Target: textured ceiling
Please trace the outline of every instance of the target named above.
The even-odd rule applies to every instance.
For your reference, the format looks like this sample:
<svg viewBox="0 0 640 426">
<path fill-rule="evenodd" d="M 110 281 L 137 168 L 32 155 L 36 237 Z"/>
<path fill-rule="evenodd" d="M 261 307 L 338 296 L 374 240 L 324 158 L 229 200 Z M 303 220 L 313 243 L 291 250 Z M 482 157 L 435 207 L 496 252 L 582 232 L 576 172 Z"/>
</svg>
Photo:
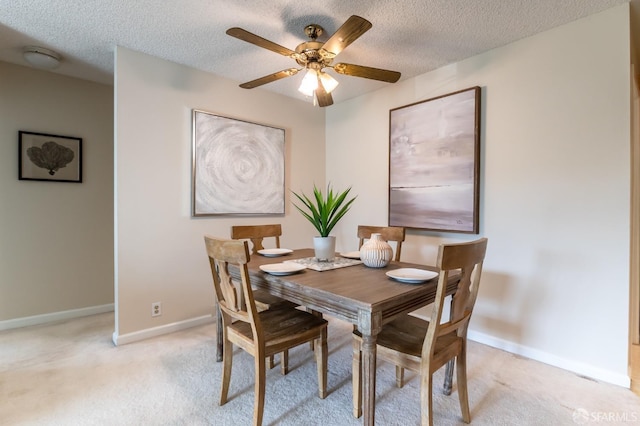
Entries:
<svg viewBox="0 0 640 426">
<path fill-rule="evenodd" d="M 373 27 L 337 56 L 336 61 L 400 71 L 403 80 L 491 49 L 629 1 L 625 0 L 348 0 L 311 1 L 307 0 L 132 0 L 0 0 L 0 60 L 27 66 L 21 54 L 24 45 L 34 45 L 52 49 L 62 54 L 64 61 L 54 72 L 104 83 L 113 84 L 114 46 L 121 46 L 242 82 L 249 81 L 296 65 L 293 60 L 226 35 L 226 29 L 237 26 L 291 49 L 306 39 L 303 28 L 310 23 L 320 24 L 326 30 L 320 40 L 324 41 L 351 15 L 359 15 L 372 22 Z M 333 73 L 340 84 L 333 94 L 334 101 L 338 102 L 390 84 Z M 304 100 L 297 90 L 302 73 L 252 90 L 269 90 Z"/>
</svg>

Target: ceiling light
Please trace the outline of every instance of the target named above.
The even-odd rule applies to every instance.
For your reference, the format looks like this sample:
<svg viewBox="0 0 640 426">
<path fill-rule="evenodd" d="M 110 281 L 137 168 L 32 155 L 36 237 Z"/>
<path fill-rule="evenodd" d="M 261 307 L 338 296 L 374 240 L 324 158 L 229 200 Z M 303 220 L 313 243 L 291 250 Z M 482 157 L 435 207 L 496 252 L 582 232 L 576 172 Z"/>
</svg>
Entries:
<svg viewBox="0 0 640 426">
<path fill-rule="evenodd" d="M 313 96 L 315 91 L 318 86 L 318 74 L 316 70 L 312 69 L 308 69 L 304 77 L 298 90 L 306 96 Z"/>
<path fill-rule="evenodd" d="M 26 61 L 32 66 L 37 68 L 50 70 L 60 66 L 61 57 L 59 54 L 51 50 L 45 48 L 32 46 L 26 46 L 23 51 L 23 55 Z"/>
<path fill-rule="evenodd" d="M 339 85 L 338 81 L 328 74 L 324 72 L 313 69 L 308 69 L 304 77 L 298 90 L 306 96 L 313 97 L 315 106 L 317 104 L 316 91 L 317 87 L 322 87 L 326 93 L 330 93 Z"/>
<path fill-rule="evenodd" d="M 318 72 L 320 81 L 326 92 L 327 93 L 331 93 L 338 85 L 339 84 L 337 80 L 336 80 L 330 75 L 324 72 Z"/>
</svg>

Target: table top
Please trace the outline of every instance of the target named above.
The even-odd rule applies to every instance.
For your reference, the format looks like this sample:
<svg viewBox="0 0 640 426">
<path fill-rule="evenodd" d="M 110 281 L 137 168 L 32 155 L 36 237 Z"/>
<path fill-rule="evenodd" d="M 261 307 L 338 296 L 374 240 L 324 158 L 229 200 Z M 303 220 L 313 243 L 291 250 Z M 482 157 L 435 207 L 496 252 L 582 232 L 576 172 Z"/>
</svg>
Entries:
<svg viewBox="0 0 640 426">
<path fill-rule="evenodd" d="M 273 294 L 304 306 L 357 324 L 361 315 L 379 314 L 383 323 L 391 320 L 401 314 L 410 312 L 434 300 L 438 279 L 435 278 L 421 284 L 409 284 L 396 281 L 386 276 L 387 271 L 400 268 L 416 268 L 437 271 L 436 267 L 404 262 L 392 262 L 384 268 L 371 268 L 361 264 L 321 272 L 309 269 L 291 275 L 275 276 L 261 271 L 258 266 L 313 256 L 313 249 L 298 249 L 287 255 L 278 257 L 267 257 L 259 255 L 252 255 L 248 267 L 252 284 L 259 288 L 263 288 Z M 448 294 L 454 290 L 457 284 L 458 278 L 454 276 L 449 279 Z"/>
</svg>

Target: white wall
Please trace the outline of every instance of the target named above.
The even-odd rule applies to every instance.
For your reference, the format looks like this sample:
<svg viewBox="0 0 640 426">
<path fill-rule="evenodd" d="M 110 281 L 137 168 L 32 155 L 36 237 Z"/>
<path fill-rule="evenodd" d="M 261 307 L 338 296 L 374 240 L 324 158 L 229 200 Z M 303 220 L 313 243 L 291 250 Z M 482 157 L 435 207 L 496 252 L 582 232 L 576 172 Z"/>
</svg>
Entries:
<svg viewBox="0 0 640 426">
<path fill-rule="evenodd" d="M 227 217 L 191 217 L 191 112 L 194 108 L 233 118 L 255 122 L 285 129 L 286 189 L 311 189 L 314 182 L 325 182 L 325 110 L 259 89 L 249 90 L 238 88 L 239 83 L 119 47 L 116 52 L 116 231 L 116 326 L 114 342 L 123 343 L 211 320 L 213 297 L 212 281 L 203 241 L 204 234 L 229 238 L 231 224 L 254 224 L 281 223 L 283 227 L 282 247 L 309 246 L 314 229 L 287 202 L 285 216 Z M 151 318 L 151 303 L 161 301 L 164 315 Z"/>
<path fill-rule="evenodd" d="M 6 63 L 0 62 L 0 192 L 2 199 L 0 203 L 0 329 L 37 323 L 36 318 L 51 318 L 49 314 L 108 305 L 110 310 L 113 300 L 113 87 Z M 83 183 L 25 181 L 18 181 L 18 130 L 83 138 Z"/>
<path fill-rule="evenodd" d="M 411 79 L 327 109 L 327 179 L 340 186 L 352 185 L 359 198 L 353 209 L 336 228 L 340 249 L 356 249 L 353 234 L 357 224 L 387 225 L 388 155 L 388 125 L 390 109 L 477 85 L 482 87 L 481 235 L 490 238 L 480 294 L 471 327 L 474 339 L 593 377 L 628 386 L 627 368 L 629 283 L 630 105 L 629 10 L 627 4 Z M 474 239 L 473 235 L 449 234 L 412 230 L 403 246 L 403 259 L 434 264 L 438 243 Z"/>
</svg>

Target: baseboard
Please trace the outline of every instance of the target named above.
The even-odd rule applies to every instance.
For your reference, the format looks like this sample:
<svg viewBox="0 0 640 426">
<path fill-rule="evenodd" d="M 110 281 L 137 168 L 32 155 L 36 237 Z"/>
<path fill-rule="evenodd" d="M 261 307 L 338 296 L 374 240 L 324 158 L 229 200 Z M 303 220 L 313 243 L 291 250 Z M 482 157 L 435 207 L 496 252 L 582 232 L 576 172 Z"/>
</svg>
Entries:
<svg viewBox="0 0 640 426">
<path fill-rule="evenodd" d="M 113 342 L 116 346 L 130 343 L 162 335 L 167 334 L 197 326 L 211 323 L 215 321 L 215 317 L 212 315 L 205 315 L 203 316 L 189 319 L 138 331 L 124 334 L 119 334 L 114 331 L 112 338 Z"/>
<path fill-rule="evenodd" d="M 631 382 L 628 376 L 601 369 L 590 365 L 569 360 L 535 349 L 518 344 L 481 333 L 468 330 L 468 338 L 476 342 L 480 343 L 518 355 L 572 372 L 582 376 L 624 387 L 630 389 Z"/>
<path fill-rule="evenodd" d="M 63 311 L 20 318 L 8 320 L 0 321 L 0 331 L 24 327 L 49 323 L 76 318 L 77 318 L 114 311 L 114 304 L 107 304 L 97 306 Z"/>
</svg>

